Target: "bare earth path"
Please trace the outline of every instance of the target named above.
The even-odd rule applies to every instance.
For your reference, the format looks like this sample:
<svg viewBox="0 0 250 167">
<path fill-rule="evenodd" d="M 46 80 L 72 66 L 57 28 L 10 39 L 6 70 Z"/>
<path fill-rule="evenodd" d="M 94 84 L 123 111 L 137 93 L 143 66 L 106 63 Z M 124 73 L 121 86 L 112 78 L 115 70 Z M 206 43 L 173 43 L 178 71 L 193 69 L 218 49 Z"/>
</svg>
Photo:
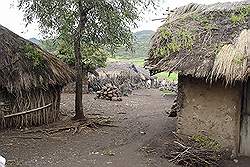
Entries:
<svg viewBox="0 0 250 167">
<path fill-rule="evenodd" d="M 175 165 L 169 163 L 167 159 L 162 159 L 152 150 L 149 155 L 144 150 L 149 142 L 151 144 L 163 143 L 165 139 L 175 128 L 175 120 L 166 116 L 164 111 L 169 109 L 174 99 L 174 96 L 162 97 L 158 90 L 150 89 L 134 91 L 134 95 L 128 97 L 124 97 L 122 102 L 113 102 L 101 100 L 94 100 L 95 95 L 84 95 L 84 103 L 89 117 L 94 115 L 110 117 L 116 122 L 112 123 L 119 127 L 102 127 L 97 129 L 89 128 L 84 129 L 79 133 L 74 134 L 70 131 L 55 134 L 51 136 L 44 136 L 40 139 L 26 139 L 16 138 L 12 136 L 19 136 L 23 132 L 15 131 L 4 131 L 0 132 L 0 155 L 3 155 L 8 161 L 9 166 L 38 167 L 147 167 L 166 167 Z M 70 94 L 63 94 L 61 108 L 64 113 L 70 113 L 74 107 L 74 95 Z M 49 128 L 45 126 L 42 128 Z"/>
</svg>

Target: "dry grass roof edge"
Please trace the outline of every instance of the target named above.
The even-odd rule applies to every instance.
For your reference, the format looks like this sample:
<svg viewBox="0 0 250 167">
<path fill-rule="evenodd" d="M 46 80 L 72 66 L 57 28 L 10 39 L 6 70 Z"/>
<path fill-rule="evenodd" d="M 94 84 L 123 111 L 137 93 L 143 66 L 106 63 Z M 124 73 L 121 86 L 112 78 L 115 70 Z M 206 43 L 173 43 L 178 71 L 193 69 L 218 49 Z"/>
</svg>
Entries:
<svg viewBox="0 0 250 167">
<path fill-rule="evenodd" d="M 15 93 L 20 92 L 24 90 L 27 91 L 32 90 L 35 88 L 41 88 L 47 90 L 51 87 L 59 86 L 63 86 L 68 83 L 73 81 L 74 77 L 74 72 L 63 62 L 51 54 L 43 50 L 37 45 L 19 36 L 8 29 L 1 25 L 0 26 L 0 88 L 6 88 L 8 92 Z"/>
<path fill-rule="evenodd" d="M 180 72 L 185 75 L 190 75 L 194 77 L 209 79 L 211 82 L 221 78 L 225 79 L 227 84 L 231 84 L 237 81 L 243 81 L 248 77 L 249 73 L 250 34 L 249 26 L 250 24 L 250 3 L 246 1 L 241 2 L 227 3 L 220 3 L 209 5 L 191 4 L 176 9 L 167 19 L 164 25 L 159 28 L 153 37 L 148 59 L 146 60 L 145 67 L 151 70 L 156 71 Z"/>
</svg>

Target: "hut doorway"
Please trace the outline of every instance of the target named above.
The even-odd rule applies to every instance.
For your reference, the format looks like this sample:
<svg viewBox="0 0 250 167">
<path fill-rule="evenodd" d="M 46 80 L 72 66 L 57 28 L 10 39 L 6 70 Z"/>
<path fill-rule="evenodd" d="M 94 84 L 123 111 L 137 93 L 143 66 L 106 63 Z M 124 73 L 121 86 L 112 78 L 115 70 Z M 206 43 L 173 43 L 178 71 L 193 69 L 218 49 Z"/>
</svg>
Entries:
<svg viewBox="0 0 250 167">
<path fill-rule="evenodd" d="M 247 82 L 244 86 L 244 89 L 242 105 L 241 122 L 241 126 L 240 137 L 241 141 L 240 142 L 240 152 L 241 154 L 246 156 L 250 156 L 250 80 L 249 78 Z"/>
</svg>

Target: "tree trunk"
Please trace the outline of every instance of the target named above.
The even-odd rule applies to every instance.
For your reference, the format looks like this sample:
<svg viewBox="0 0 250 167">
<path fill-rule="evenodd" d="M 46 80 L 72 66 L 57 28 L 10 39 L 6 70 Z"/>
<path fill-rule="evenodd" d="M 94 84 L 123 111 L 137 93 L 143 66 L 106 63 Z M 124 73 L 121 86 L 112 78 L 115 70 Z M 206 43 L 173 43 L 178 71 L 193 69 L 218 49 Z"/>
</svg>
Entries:
<svg viewBox="0 0 250 167">
<path fill-rule="evenodd" d="M 74 45 L 76 64 L 75 63 L 76 69 L 76 87 L 75 94 L 76 92 L 75 101 L 75 114 L 76 112 L 75 118 L 77 119 L 81 119 L 85 118 L 83 111 L 82 93 L 82 89 L 83 85 L 82 80 L 82 73 L 81 56 L 80 39 L 75 39 Z"/>
<path fill-rule="evenodd" d="M 83 70 L 82 73 L 83 81 L 82 79 L 83 83 L 83 94 L 85 94 L 89 93 L 88 84 L 89 86 L 88 77 L 88 68 L 84 66 L 82 70 Z"/>
<path fill-rule="evenodd" d="M 79 8 L 79 12 L 80 18 L 78 28 L 77 32 L 76 30 L 74 45 L 74 51 L 76 62 L 75 60 L 76 72 L 77 72 L 76 77 L 76 89 L 75 94 L 76 92 L 75 101 L 75 112 L 76 114 L 74 118 L 77 119 L 86 119 L 86 118 L 83 112 L 83 104 L 82 100 L 83 94 L 82 96 L 83 91 L 83 87 L 82 70 L 82 66 L 81 59 L 82 61 L 81 52 L 81 37 L 82 31 L 87 20 L 87 11 L 84 11 L 83 8 L 81 0 L 78 1 Z"/>
</svg>

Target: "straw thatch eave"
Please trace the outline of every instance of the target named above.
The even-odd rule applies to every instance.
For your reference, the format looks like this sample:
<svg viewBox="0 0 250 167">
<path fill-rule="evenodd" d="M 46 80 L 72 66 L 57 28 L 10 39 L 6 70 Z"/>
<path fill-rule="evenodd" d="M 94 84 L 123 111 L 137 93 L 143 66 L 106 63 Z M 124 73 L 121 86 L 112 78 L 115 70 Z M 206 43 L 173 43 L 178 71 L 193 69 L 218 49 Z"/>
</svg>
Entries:
<svg viewBox="0 0 250 167">
<path fill-rule="evenodd" d="M 149 53 L 149 57 L 146 61 L 145 66 L 152 71 L 167 71 L 171 72 L 175 71 L 187 75 L 200 78 L 205 78 L 214 81 L 221 78 L 226 79 L 226 83 L 232 83 L 237 80 L 245 80 L 247 76 L 247 60 L 249 56 L 249 32 L 249 22 L 250 6 L 249 2 L 238 2 L 236 3 L 219 3 L 211 5 L 206 5 L 190 4 L 186 6 L 178 8 L 168 17 L 164 25 L 159 28 L 152 39 L 152 44 Z"/>
<path fill-rule="evenodd" d="M 29 91 L 35 88 L 41 88 L 47 90 L 50 88 L 48 87 L 62 86 L 72 81 L 74 74 L 67 65 L 54 56 L 47 52 L 43 50 L 35 44 L 17 35 L 1 25 L 0 26 L 0 88 L 6 88 L 9 92 L 13 93 L 20 92 L 23 90 Z"/>
</svg>

